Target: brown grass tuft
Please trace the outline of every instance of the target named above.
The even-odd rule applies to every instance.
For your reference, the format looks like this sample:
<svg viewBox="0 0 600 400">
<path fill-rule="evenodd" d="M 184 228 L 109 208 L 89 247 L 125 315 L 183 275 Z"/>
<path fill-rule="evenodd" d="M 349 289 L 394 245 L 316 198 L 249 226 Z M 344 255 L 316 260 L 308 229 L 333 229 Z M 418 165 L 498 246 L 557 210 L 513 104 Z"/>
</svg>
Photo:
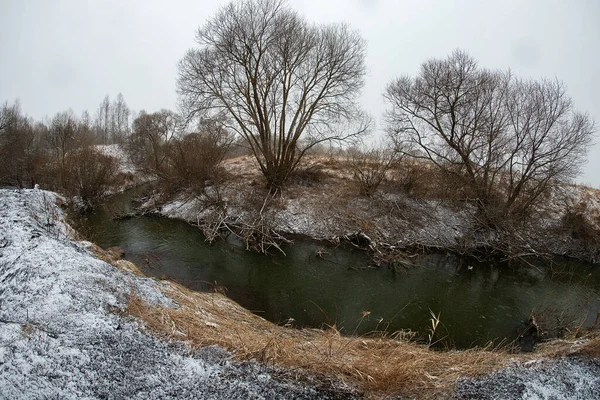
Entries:
<svg viewBox="0 0 600 400">
<path fill-rule="evenodd" d="M 344 337 L 334 329 L 325 331 L 312 329 L 297 330 L 275 325 L 249 312 L 221 294 L 194 292 L 171 282 L 165 292 L 180 306 L 176 308 L 152 307 L 136 296 L 131 296 L 127 310 L 129 314 L 143 320 L 148 328 L 166 337 L 185 341 L 195 348 L 210 345 L 218 345 L 229 350 L 239 359 L 253 359 L 268 364 L 301 370 L 326 381 L 344 382 L 376 397 L 392 395 L 408 395 L 423 398 L 438 398 L 450 393 L 455 382 L 460 376 L 475 376 L 488 373 L 503 366 L 512 356 L 505 352 L 488 349 L 442 352 L 430 350 L 426 346 L 388 337 L 369 338 L 363 337 Z"/>
<path fill-rule="evenodd" d="M 600 358 L 600 337 L 596 337 L 596 338 L 590 340 L 582 346 L 581 351 L 580 349 L 579 354 L 594 358 Z"/>
<path fill-rule="evenodd" d="M 106 250 L 95 244 L 92 244 L 88 249 L 95 257 L 112 265 L 122 271 L 128 272 L 141 277 L 146 277 L 135 264 L 123 259 L 119 259 L 119 256 L 116 255 L 114 251 Z"/>
</svg>

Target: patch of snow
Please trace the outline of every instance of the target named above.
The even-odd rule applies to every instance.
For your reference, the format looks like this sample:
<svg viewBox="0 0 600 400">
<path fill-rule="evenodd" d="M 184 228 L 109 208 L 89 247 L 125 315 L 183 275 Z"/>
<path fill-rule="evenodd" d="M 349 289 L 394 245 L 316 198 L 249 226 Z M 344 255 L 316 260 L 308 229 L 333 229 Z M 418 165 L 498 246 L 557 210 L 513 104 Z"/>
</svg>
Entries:
<svg viewBox="0 0 600 400">
<path fill-rule="evenodd" d="M 563 358 L 556 360 L 548 360 L 522 365 L 511 366 L 483 378 L 465 379 L 460 380 L 457 384 L 454 398 L 459 399 L 504 400 L 515 400 L 519 399 L 538 400 L 600 399 L 600 361 L 586 358 Z"/>
<path fill-rule="evenodd" d="M 119 163 L 120 167 L 120 172 L 125 173 L 135 174 L 137 171 L 126 152 L 121 145 L 117 144 L 113 144 L 109 145 L 98 145 L 94 147 L 104 155 L 113 157 L 117 159 Z"/>
</svg>

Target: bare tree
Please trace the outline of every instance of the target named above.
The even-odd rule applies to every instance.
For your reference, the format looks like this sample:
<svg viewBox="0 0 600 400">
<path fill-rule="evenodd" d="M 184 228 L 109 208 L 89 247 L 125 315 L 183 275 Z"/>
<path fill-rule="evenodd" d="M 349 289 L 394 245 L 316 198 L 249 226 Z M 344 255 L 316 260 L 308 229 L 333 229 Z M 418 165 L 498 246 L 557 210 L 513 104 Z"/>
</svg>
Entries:
<svg viewBox="0 0 600 400">
<path fill-rule="evenodd" d="M 121 142 L 128 136 L 129 132 L 129 123 L 130 111 L 124 99 L 123 95 L 119 93 L 116 100 L 113 103 L 111 109 L 112 113 L 111 118 L 111 127 L 113 139 L 117 142 Z"/>
<path fill-rule="evenodd" d="M 18 117 L 21 113 L 20 108 L 20 104 L 17 99 L 13 105 L 9 105 L 8 102 L 5 102 L 0 109 L 0 133 L 4 133 L 12 126 L 17 122 Z"/>
<path fill-rule="evenodd" d="M 111 111 L 110 100 L 107 94 L 102 101 L 98 109 L 96 117 L 95 126 L 98 139 L 101 144 L 108 144 L 110 140 L 111 120 Z"/>
<path fill-rule="evenodd" d="M 330 140 L 346 140 L 366 131 L 369 121 L 357 108 L 355 100 L 362 86 L 365 73 L 365 43 L 358 33 L 345 25 L 313 25 L 287 7 L 283 0 L 246 0 L 230 3 L 224 7 L 198 31 L 196 37 L 199 47 L 188 51 L 179 64 L 178 90 L 182 107 L 190 118 L 200 115 L 213 121 L 227 116 L 227 127 L 241 135 L 252 149 L 271 192 L 279 192 L 290 174 L 308 150 L 319 143 Z"/>
<path fill-rule="evenodd" d="M 480 68 L 470 56 L 461 51 L 456 51 L 445 60 L 431 60 L 422 64 L 420 73 L 416 78 L 402 77 L 389 84 L 384 95 L 391 107 L 387 114 L 388 130 L 400 149 L 409 156 L 428 160 L 447 173 L 457 177 L 467 195 L 472 196 L 487 217 L 501 218 L 525 211 L 544 193 L 551 181 L 572 178 L 581 165 L 594 132 L 594 125 L 588 116 L 575 111 L 562 83 L 555 81 L 526 81 L 514 78 L 510 72 L 492 71 Z"/>
<path fill-rule="evenodd" d="M 58 178 L 61 186 L 66 184 L 66 175 L 68 168 L 67 160 L 70 151 L 76 148 L 79 131 L 78 121 L 74 115 L 72 110 L 67 110 L 56 114 L 52 120 L 48 134 L 51 148 L 55 151 L 56 157 L 56 161 L 58 165 Z"/>
<path fill-rule="evenodd" d="M 137 118 L 133 121 L 133 131 L 128 142 L 128 150 L 131 157 L 135 164 L 144 170 L 157 174 L 161 173 L 167 156 L 166 147 L 179 131 L 181 127 L 181 122 L 179 116 L 172 111 L 164 109 L 151 114 L 141 111 Z"/>
</svg>

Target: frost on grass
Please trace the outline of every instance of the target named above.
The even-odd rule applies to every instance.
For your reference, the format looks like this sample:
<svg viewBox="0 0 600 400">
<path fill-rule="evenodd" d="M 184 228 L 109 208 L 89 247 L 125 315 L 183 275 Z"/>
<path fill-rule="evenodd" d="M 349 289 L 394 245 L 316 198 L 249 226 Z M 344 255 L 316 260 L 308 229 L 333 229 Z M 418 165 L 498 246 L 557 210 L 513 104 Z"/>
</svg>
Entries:
<svg viewBox="0 0 600 400">
<path fill-rule="evenodd" d="M 181 344 L 160 341 L 147 333 L 133 320 L 123 315 L 129 294 L 139 296 L 149 304 L 171 307 L 176 305 L 159 290 L 160 283 L 124 272 L 92 256 L 88 251 L 89 243 L 72 241 L 69 236 L 69 228 L 55 204 L 55 194 L 38 190 L 0 190 L 0 397 L 17 399 L 68 398 L 322 398 L 323 394 L 314 389 L 280 379 L 257 364 L 233 362 L 228 353 L 212 347 L 195 352 Z"/>
<path fill-rule="evenodd" d="M 600 361 L 581 358 L 562 358 L 564 359 L 540 361 L 512 367 L 501 370 L 484 378 L 459 381 L 454 397 L 458 399 L 505 400 L 522 399 L 541 400 L 550 399 L 557 400 L 580 399 L 600 399 Z"/>
</svg>

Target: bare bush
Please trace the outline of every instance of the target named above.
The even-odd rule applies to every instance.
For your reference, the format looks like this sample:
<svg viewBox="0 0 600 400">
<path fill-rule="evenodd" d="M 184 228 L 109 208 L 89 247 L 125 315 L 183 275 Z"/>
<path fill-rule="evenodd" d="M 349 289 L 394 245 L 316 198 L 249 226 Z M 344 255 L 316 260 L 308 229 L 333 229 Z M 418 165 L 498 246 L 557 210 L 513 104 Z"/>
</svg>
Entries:
<svg viewBox="0 0 600 400">
<path fill-rule="evenodd" d="M 323 167 L 320 163 L 311 164 L 301 165 L 294 170 L 289 179 L 291 183 L 307 187 L 312 187 L 316 186 L 324 181 L 326 177 L 326 173 L 323 171 Z"/>
<path fill-rule="evenodd" d="M 113 157 L 102 154 L 91 146 L 83 146 L 70 154 L 66 160 L 68 172 L 64 190 L 74 196 L 78 196 L 85 202 L 91 204 L 95 202 L 104 195 L 113 186 L 118 170 L 118 161 Z"/>
<path fill-rule="evenodd" d="M 213 186 L 222 182 L 227 175 L 221 164 L 231 142 L 231 138 L 227 131 L 218 125 L 210 126 L 204 124 L 201 132 L 188 134 L 179 139 L 174 139 L 168 144 L 166 152 L 167 162 L 166 170 L 163 174 L 165 183 L 175 188 L 184 188 L 196 194 L 205 193 L 206 186 Z"/>
<path fill-rule="evenodd" d="M 565 212 L 561 220 L 560 229 L 566 231 L 571 237 L 571 238 L 580 242 L 587 246 L 596 247 L 600 245 L 600 230 L 586 217 L 590 214 L 586 202 L 582 202 L 572 205 L 567 205 Z"/>
<path fill-rule="evenodd" d="M 376 148 L 365 151 L 361 151 L 355 148 L 349 151 L 350 163 L 354 178 L 358 182 L 360 195 L 372 196 L 387 177 L 389 172 L 398 160 L 397 153 L 393 151 L 388 151 Z"/>
<path fill-rule="evenodd" d="M 274 195 L 269 194 L 265 198 L 261 208 L 253 215 L 243 221 L 238 223 L 236 227 L 236 234 L 244 241 L 247 250 L 251 250 L 259 253 L 268 254 L 271 249 L 274 248 L 285 256 L 285 253 L 281 246 L 285 243 L 291 243 L 291 241 L 279 233 L 274 227 L 275 225 L 271 219 L 267 211 L 272 205 L 272 203 L 277 201 Z"/>
<path fill-rule="evenodd" d="M 139 170 L 159 176 L 164 173 L 167 156 L 167 149 L 169 144 L 176 136 L 180 131 L 182 127 L 182 122 L 179 116 L 172 111 L 163 109 L 157 112 L 149 114 L 142 110 L 139 115 L 133 122 L 133 130 L 126 144 L 126 148 L 130 158 L 134 164 Z"/>
</svg>

